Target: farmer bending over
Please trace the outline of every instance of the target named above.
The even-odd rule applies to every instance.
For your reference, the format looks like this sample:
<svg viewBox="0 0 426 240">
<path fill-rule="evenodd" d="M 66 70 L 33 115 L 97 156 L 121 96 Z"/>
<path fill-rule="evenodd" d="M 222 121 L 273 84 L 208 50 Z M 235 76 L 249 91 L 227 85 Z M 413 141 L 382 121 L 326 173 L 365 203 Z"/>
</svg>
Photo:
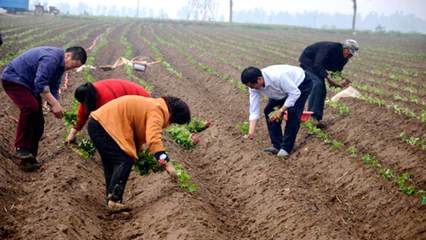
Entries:
<svg viewBox="0 0 426 240">
<path fill-rule="evenodd" d="M 21 159 L 21 164 L 26 163 L 37 164 L 36 157 L 38 150 L 38 144 L 44 130 L 44 120 L 41 103 L 43 99 L 52 106 L 51 110 L 56 118 L 62 118 L 62 108 L 59 99 L 59 91 L 62 76 L 65 71 L 80 67 L 86 62 L 86 53 L 84 49 L 80 47 L 72 47 L 65 50 L 55 47 L 38 47 L 29 50 L 20 55 L 9 63 L 2 73 L 2 83 L 5 91 L 15 104 L 20 110 L 19 123 L 18 121 L 15 143 L 17 157 Z"/>
<path fill-rule="evenodd" d="M 145 97 L 150 97 L 150 93 L 143 88 L 143 87 L 138 84 L 129 81 L 117 79 L 110 79 L 98 81 L 94 83 L 86 83 L 81 85 L 76 89 L 75 93 L 75 97 L 79 102 L 79 108 L 77 113 L 78 117 L 77 126 L 73 126 L 66 140 L 66 143 L 75 142 L 77 132 L 81 130 L 84 126 L 89 118 L 91 112 L 99 108 L 108 102 L 122 96 L 129 95 L 137 95 Z"/>
<path fill-rule="evenodd" d="M 329 82 L 331 86 L 338 87 L 344 87 L 351 82 L 348 78 L 347 80 L 341 84 L 330 76 L 326 70 L 331 71 L 341 71 L 351 57 L 354 56 L 358 57 L 359 44 L 355 40 L 347 39 L 344 44 L 336 42 L 318 42 L 305 48 L 299 59 L 300 65 L 303 69 L 311 74 L 313 85 L 308 104 L 308 110 L 314 112 L 312 116 L 314 121 L 314 125 L 321 128 L 326 126 L 321 121 L 323 117 L 324 103 L 326 96 L 326 91 L 325 78 Z"/>
<path fill-rule="evenodd" d="M 250 122 L 249 129 L 249 134 L 243 137 L 250 138 L 254 137 L 257 122 L 260 117 L 260 108 L 261 96 L 267 96 L 269 100 L 264 110 L 266 120 L 270 138 L 273 146 L 264 150 L 276 154 L 280 157 L 286 157 L 291 153 L 300 127 L 301 118 L 305 104 L 311 90 L 312 86 L 310 75 L 304 72 L 302 68 L 286 65 L 274 65 L 263 69 L 259 69 L 254 67 L 248 67 L 242 73 L 241 77 L 242 83 L 249 87 L 250 101 L 250 113 L 249 118 Z M 288 110 L 288 119 L 285 128 L 284 137 L 281 126 L 283 113 Z M 275 106 L 279 108 L 273 114 L 269 119 L 269 114 L 274 111 Z"/>
<path fill-rule="evenodd" d="M 111 211 L 119 211 L 126 208 L 122 203 L 124 190 L 135 159 L 137 159 L 137 152 L 143 151 L 143 144 L 147 143 L 151 153 L 154 154 L 157 160 L 163 160 L 167 162 L 165 168 L 172 178 L 176 178 L 176 172 L 169 160 L 162 143 L 162 130 L 170 124 L 187 124 L 190 120 L 190 110 L 186 103 L 178 98 L 172 97 L 163 97 L 155 99 L 138 96 L 124 96 L 109 102 L 92 113 L 88 125 L 88 132 L 95 146 L 101 155 L 106 183 L 106 198 L 108 206 Z"/>
</svg>

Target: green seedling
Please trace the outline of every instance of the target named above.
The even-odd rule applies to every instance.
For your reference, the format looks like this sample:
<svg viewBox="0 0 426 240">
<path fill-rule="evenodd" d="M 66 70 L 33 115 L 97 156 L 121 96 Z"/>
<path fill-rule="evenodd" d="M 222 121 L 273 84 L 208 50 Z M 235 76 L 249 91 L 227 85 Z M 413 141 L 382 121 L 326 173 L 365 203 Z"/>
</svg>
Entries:
<svg viewBox="0 0 426 240">
<path fill-rule="evenodd" d="M 142 176 L 148 176 L 153 172 L 159 172 L 164 170 L 165 168 L 165 162 L 164 164 L 160 164 L 157 160 L 154 155 L 150 153 L 149 149 L 146 150 L 146 151 L 138 153 L 138 159 L 134 161 L 135 171 L 141 175 Z"/>
<path fill-rule="evenodd" d="M 241 133 L 245 135 L 249 134 L 249 123 L 246 121 L 241 121 L 243 122 L 238 122 L 236 126 L 236 130 L 237 128 Z"/>
<path fill-rule="evenodd" d="M 193 148 L 195 144 L 193 137 L 193 136 L 186 126 L 182 125 L 175 125 L 167 128 L 167 132 L 172 136 L 176 143 L 177 143 L 183 146 L 186 150 Z"/>
<path fill-rule="evenodd" d="M 364 163 L 373 163 L 371 162 L 375 160 L 375 156 L 373 155 L 371 155 L 368 153 L 361 157 L 361 159 L 362 159 Z"/>
<path fill-rule="evenodd" d="M 192 194 L 194 193 L 197 187 L 197 185 L 188 183 L 188 180 L 192 180 L 192 176 L 188 174 L 186 169 L 183 169 L 181 165 L 175 165 L 172 160 L 172 162 L 171 162 L 176 171 L 179 181 L 181 188 L 191 193 Z"/>
<path fill-rule="evenodd" d="M 356 154 L 358 150 L 357 149 L 356 147 L 352 146 L 349 147 L 345 150 L 351 153 L 351 157 L 354 158 L 358 157 L 357 156 L 357 154 Z"/>
</svg>

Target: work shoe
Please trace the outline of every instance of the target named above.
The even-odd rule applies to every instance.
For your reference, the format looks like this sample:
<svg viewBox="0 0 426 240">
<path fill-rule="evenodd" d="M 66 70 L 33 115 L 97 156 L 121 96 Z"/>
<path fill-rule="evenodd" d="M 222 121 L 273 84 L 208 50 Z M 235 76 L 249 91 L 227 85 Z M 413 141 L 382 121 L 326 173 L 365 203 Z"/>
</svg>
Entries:
<svg viewBox="0 0 426 240">
<path fill-rule="evenodd" d="M 18 164 L 20 169 L 27 172 L 33 172 L 39 170 L 41 166 L 41 164 L 37 162 L 36 158 L 30 158 L 26 159 L 21 159 L 19 164 Z"/>
<path fill-rule="evenodd" d="M 274 147 L 269 147 L 264 149 L 266 150 L 264 151 L 269 152 L 275 154 L 276 154 L 280 151 Z"/>
<path fill-rule="evenodd" d="M 288 157 L 289 155 L 289 153 L 283 149 L 280 149 L 278 153 L 277 154 L 278 157 Z"/>
<path fill-rule="evenodd" d="M 16 157 L 18 157 L 18 158 L 23 160 L 26 159 L 33 159 L 34 157 L 29 151 L 28 149 L 22 148 L 16 148 Z"/>
<path fill-rule="evenodd" d="M 327 126 L 322 122 L 320 121 L 315 118 L 313 118 L 313 124 L 312 122 L 313 126 L 314 126 L 318 128 L 324 128 Z"/>
</svg>

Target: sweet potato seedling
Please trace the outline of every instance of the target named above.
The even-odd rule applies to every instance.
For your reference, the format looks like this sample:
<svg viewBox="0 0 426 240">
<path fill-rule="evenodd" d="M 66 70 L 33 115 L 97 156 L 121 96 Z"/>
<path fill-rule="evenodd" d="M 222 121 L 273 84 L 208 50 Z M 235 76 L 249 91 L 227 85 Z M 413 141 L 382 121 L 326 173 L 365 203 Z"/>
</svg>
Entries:
<svg viewBox="0 0 426 240">
<path fill-rule="evenodd" d="M 249 132 L 249 123 L 246 121 L 241 121 L 243 122 L 238 122 L 236 125 L 236 129 L 238 129 L 242 134 L 247 135 Z"/>
<path fill-rule="evenodd" d="M 157 160 L 154 155 L 150 153 L 149 149 L 146 150 L 146 151 L 138 153 L 138 159 L 134 161 L 135 171 L 141 175 L 142 176 L 148 176 L 153 172 L 159 172 L 164 170 L 165 168 L 165 163 L 164 161 L 161 165 Z"/>
</svg>

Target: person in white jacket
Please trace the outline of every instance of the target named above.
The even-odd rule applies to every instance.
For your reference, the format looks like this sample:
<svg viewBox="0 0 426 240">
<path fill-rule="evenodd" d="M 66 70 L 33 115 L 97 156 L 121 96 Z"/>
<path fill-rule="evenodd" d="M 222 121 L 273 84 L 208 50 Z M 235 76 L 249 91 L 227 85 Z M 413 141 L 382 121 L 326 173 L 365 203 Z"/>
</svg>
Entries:
<svg viewBox="0 0 426 240">
<path fill-rule="evenodd" d="M 312 89 L 312 83 L 310 75 L 301 68 L 287 65 L 274 65 L 261 69 L 250 67 L 244 69 L 241 76 L 242 83 L 249 87 L 250 99 L 250 109 L 249 122 L 250 120 L 249 134 L 243 137 L 251 139 L 254 136 L 257 122 L 260 117 L 260 108 L 261 96 L 267 96 L 269 100 L 264 110 L 265 117 L 267 122 L 268 130 L 273 146 L 264 149 L 265 151 L 273 153 L 280 157 L 285 157 L 289 155 L 293 148 L 300 125 L 301 119 L 306 101 Z M 281 127 L 282 118 L 285 111 L 288 111 L 288 117 L 283 136 Z M 273 112 L 275 107 L 279 108 L 269 117 L 270 113 Z"/>
</svg>

